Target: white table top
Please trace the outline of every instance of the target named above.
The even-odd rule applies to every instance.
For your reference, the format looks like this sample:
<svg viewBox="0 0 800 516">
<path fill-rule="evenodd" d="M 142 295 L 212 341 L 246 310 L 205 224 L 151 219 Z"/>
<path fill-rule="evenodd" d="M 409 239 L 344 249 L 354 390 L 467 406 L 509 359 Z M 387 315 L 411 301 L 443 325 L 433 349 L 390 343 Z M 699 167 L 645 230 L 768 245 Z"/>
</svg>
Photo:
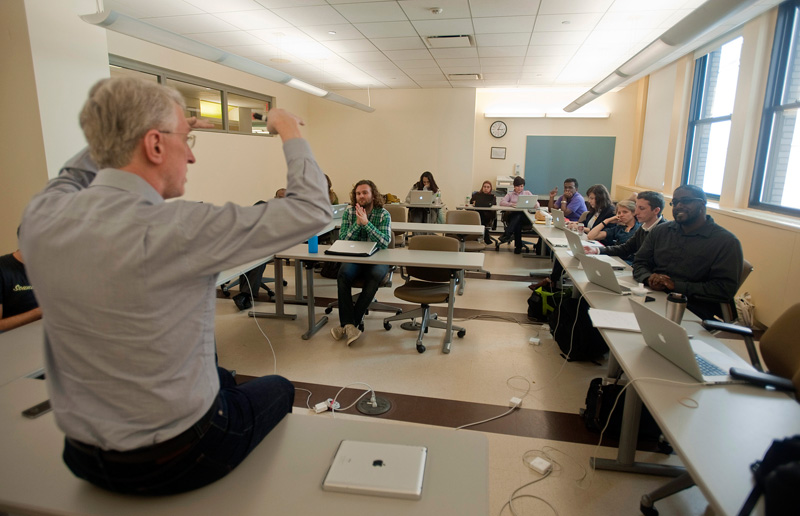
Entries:
<svg viewBox="0 0 800 516">
<path fill-rule="evenodd" d="M 0 387 L 22 377 L 38 374 L 43 370 L 43 324 L 42 319 L 0 334 L 0 364 Z"/>
<path fill-rule="evenodd" d="M 319 246 L 319 253 L 309 253 L 307 244 L 299 244 L 277 254 L 277 258 L 310 261 L 333 261 L 353 263 L 367 263 L 453 269 L 476 270 L 481 270 L 484 262 L 484 254 L 478 253 L 430 251 L 424 250 L 412 250 L 405 248 L 383 249 L 368 257 L 333 255 L 328 255 L 323 252 L 331 246 Z"/>
<path fill-rule="evenodd" d="M 44 380 L 22 379 L 0 388 L 0 462 L 4 466 L 0 475 L 0 510 L 16 514 L 65 515 L 79 514 L 89 516 L 161 514 L 194 516 L 200 514 L 273 515 L 303 515 L 318 514 L 350 516 L 355 514 L 408 515 L 486 515 L 489 511 L 488 486 L 488 441 L 482 433 L 418 425 L 397 424 L 364 418 L 358 420 L 295 414 L 288 415 L 265 439 L 240 466 L 225 478 L 196 491 L 166 497 L 137 497 L 108 493 L 73 476 L 62 462 L 63 435 L 56 426 L 52 412 L 32 420 L 22 417 L 21 411 L 47 398 Z M 322 491 L 321 484 L 341 439 L 423 445 L 429 448 L 421 501 L 413 501 Z"/>
<path fill-rule="evenodd" d="M 445 233 L 467 235 L 483 235 L 485 230 L 484 226 L 480 225 L 460 224 L 417 223 L 405 222 L 392 222 L 391 227 L 392 231 L 420 232 Z"/>
</svg>

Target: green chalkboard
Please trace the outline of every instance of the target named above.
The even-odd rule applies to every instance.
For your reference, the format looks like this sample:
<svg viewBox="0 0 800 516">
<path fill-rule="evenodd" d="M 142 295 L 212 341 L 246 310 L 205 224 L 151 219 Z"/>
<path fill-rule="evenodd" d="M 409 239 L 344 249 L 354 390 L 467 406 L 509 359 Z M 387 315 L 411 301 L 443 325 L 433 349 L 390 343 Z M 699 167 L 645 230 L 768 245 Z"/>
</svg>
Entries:
<svg viewBox="0 0 800 516">
<path fill-rule="evenodd" d="M 569 136 L 527 136 L 524 177 L 526 181 L 526 189 L 541 196 L 549 192 L 553 187 L 558 186 L 560 195 L 563 191 L 564 178 L 573 177 L 578 180 L 580 193 L 584 195 L 587 188 L 594 184 L 602 184 L 611 189 L 615 144 L 615 137 Z"/>
</svg>

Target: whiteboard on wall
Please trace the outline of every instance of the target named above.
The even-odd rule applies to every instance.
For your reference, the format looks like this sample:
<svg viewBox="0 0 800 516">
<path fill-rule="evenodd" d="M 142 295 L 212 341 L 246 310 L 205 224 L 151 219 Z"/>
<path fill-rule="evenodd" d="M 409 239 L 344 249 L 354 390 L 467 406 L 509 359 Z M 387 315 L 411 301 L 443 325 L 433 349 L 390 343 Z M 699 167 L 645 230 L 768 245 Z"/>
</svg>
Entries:
<svg viewBox="0 0 800 516">
<path fill-rule="evenodd" d="M 525 170 L 526 189 L 540 196 L 547 193 L 557 186 L 559 190 L 559 194 L 563 193 L 563 185 L 564 179 L 572 177 L 578 180 L 579 191 L 583 194 L 588 187 L 594 184 L 601 184 L 611 188 L 616 137 L 600 136 L 542 136 L 528 135 L 526 143 Z"/>
<path fill-rule="evenodd" d="M 649 79 L 645 121 L 640 162 L 635 185 L 657 191 L 662 191 L 666 174 L 666 166 L 671 125 L 671 117 L 677 72 L 677 64 L 674 63 L 651 74 Z"/>
</svg>

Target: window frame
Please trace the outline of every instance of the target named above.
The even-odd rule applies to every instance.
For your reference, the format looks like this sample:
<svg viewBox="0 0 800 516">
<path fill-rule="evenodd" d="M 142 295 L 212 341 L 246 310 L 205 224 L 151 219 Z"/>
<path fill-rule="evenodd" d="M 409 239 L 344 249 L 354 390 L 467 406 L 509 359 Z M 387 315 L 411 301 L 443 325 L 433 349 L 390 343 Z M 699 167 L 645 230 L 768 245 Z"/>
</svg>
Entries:
<svg viewBox="0 0 800 516">
<path fill-rule="evenodd" d="M 737 33 L 727 36 L 725 40 L 715 44 L 701 56 L 695 59 L 695 62 L 689 113 L 684 149 L 681 185 L 693 184 L 689 182 L 692 163 L 692 158 L 696 153 L 694 142 L 698 127 L 711 126 L 716 123 L 727 122 L 732 122 L 733 106 L 729 115 L 701 118 L 704 105 L 706 84 L 707 80 L 706 73 L 710 54 L 720 49 L 727 44 L 739 38 L 743 38 L 742 34 Z M 720 198 L 720 194 L 705 192 L 708 198 L 718 202 Z M 733 128 L 732 124 L 729 133 L 728 143 Z M 739 76 L 737 73 L 737 92 Z M 739 58 L 741 67 L 741 49 Z M 726 149 L 726 164 L 727 160 L 727 147 Z"/>
<path fill-rule="evenodd" d="M 781 104 L 784 84 L 789 70 L 790 51 L 792 47 L 793 26 L 797 25 L 797 42 L 800 46 L 800 0 L 790 0 L 779 6 L 771 54 L 764 102 L 756 150 L 756 157 L 752 176 L 748 206 L 750 208 L 768 211 L 800 218 L 800 209 L 765 203 L 760 200 L 767 171 L 767 165 L 772 144 L 773 128 L 776 113 L 800 107 L 800 100 L 791 103 Z"/>
<path fill-rule="evenodd" d="M 221 109 L 223 129 L 204 129 L 198 128 L 193 130 L 198 131 L 262 137 L 274 137 L 274 134 L 266 133 L 245 133 L 230 130 L 228 111 L 228 94 L 230 93 L 263 101 L 269 104 L 269 109 L 273 109 L 277 106 L 275 96 L 266 95 L 205 79 L 180 72 L 166 69 L 113 54 L 109 54 L 109 65 L 117 66 L 157 76 L 159 84 L 166 85 L 167 78 L 198 86 L 212 88 L 221 92 Z"/>
</svg>

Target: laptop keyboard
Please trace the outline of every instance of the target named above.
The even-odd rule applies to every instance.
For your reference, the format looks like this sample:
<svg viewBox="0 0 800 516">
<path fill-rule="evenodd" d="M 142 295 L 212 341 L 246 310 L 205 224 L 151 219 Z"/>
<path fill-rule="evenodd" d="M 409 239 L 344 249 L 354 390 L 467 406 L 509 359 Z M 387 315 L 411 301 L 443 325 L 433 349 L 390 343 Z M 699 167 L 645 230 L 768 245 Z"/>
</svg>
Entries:
<svg viewBox="0 0 800 516">
<path fill-rule="evenodd" d="M 724 370 L 710 362 L 706 360 L 696 353 L 695 355 L 696 360 L 700 368 L 701 372 L 704 376 L 724 376 L 728 374 Z"/>
</svg>

